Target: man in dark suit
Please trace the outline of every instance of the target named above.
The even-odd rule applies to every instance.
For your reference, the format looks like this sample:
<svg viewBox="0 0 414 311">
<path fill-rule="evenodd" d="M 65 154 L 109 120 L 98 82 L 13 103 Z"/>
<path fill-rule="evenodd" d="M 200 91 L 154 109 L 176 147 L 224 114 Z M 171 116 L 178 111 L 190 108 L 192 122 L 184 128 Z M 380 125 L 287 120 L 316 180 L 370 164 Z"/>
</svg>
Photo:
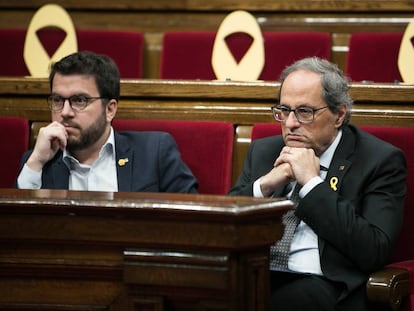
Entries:
<svg viewBox="0 0 414 311">
<path fill-rule="evenodd" d="M 389 262 L 402 222 L 404 201 L 406 192 L 406 166 L 404 154 L 399 149 L 368 134 L 349 124 L 352 102 L 348 92 L 348 82 L 336 65 L 318 58 L 305 58 L 286 68 L 281 75 L 278 102 L 272 109 L 275 119 L 282 125 L 282 135 L 253 141 L 245 161 L 243 171 L 236 184 L 230 191 L 230 195 L 245 195 L 259 197 L 286 196 L 297 203 L 293 214 L 284 216 L 285 233 L 281 241 L 271 247 L 270 253 L 271 297 L 271 310 L 371 310 L 365 295 L 365 284 L 370 273 L 379 269 Z M 292 239 L 288 240 L 289 219 L 294 219 Z M 286 261 L 281 260 L 287 249 Z M 298 199 L 294 198 L 297 192 L 292 189 L 298 189 Z"/>
<path fill-rule="evenodd" d="M 196 192 L 197 182 L 190 170 L 182 160 L 175 141 L 168 133 L 154 132 L 114 132 L 111 123 L 116 114 L 120 91 L 120 78 L 117 66 L 109 57 L 89 52 L 80 52 L 69 55 L 53 65 L 49 78 L 51 91 L 48 102 L 51 113 L 52 123 L 40 129 L 34 149 L 25 154 L 22 161 L 22 167 L 16 183 L 19 188 L 37 189 L 42 188 L 51 189 L 110 191 L 181 192 L 185 193 Z"/>
</svg>

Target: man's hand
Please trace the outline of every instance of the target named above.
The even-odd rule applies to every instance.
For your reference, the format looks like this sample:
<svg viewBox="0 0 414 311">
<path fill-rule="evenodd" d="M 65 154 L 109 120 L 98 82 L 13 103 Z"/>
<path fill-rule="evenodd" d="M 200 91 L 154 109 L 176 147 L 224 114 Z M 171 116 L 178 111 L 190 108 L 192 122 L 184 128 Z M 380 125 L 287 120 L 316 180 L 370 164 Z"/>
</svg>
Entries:
<svg viewBox="0 0 414 311">
<path fill-rule="evenodd" d="M 297 181 L 300 185 L 304 185 L 311 179 L 314 177 L 319 176 L 319 168 L 320 170 L 319 158 L 315 154 L 313 149 L 309 148 L 303 148 L 291 147 L 285 146 L 277 159 L 276 158 L 275 165 L 277 167 L 283 164 L 289 164 L 291 168 L 293 174 L 292 178 Z"/>
<path fill-rule="evenodd" d="M 45 127 L 40 128 L 34 149 L 26 164 L 28 167 L 35 171 L 41 171 L 45 163 L 52 159 L 59 149 L 65 149 L 67 142 L 67 133 L 63 125 L 56 121 L 55 121 Z"/>
<path fill-rule="evenodd" d="M 261 191 L 264 197 L 268 197 L 274 192 L 275 188 L 281 187 L 294 180 L 293 172 L 289 163 L 281 163 L 278 165 L 275 164 L 274 168 L 267 174 L 262 177 L 260 181 L 260 185 Z"/>
</svg>

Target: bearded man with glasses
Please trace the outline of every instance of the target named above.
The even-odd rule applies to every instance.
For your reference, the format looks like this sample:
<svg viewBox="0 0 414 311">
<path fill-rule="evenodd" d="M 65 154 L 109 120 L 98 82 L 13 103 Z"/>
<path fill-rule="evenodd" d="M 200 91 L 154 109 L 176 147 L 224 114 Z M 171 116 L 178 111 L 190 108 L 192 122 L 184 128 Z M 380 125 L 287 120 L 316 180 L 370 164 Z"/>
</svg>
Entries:
<svg viewBox="0 0 414 311">
<path fill-rule="evenodd" d="M 283 217 L 285 232 L 281 240 L 270 248 L 270 271 L 271 309 L 285 311 L 320 310 L 376 310 L 368 303 L 365 293 L 365 285 L 370 273 L 378 270 L 388 263 L 402 224 L 404 203 L 406 192 L 406 163 L 404 154 L 401 150 L 349 124 L 352 105 L 352 100 L 348 92 L 349 82 L 336 65 L 326 60 L 313 57 L 300 60 L 285 69 L 281 75 L 278 102 L 272 109 L 276 121 L 281 123 L 282 135 L 259 139 L 252 142 L 239 179 L 229 194 L 259 197 L 286 197 L 295 202 L 295 209 L 286 213 Z"/>
<path fill-rule="evenodd" d="M 116 114 L 120 92 L 120 78 L 117 66 L 109 57 L 89 52 L 80 52 L 69 55 L 53 65 L 49 78 L 51 93 L 47 100 L 51 113 L 52 123 L 40 129 L 33 150 L 27 152 L 23 157 L 21 170 L 17 180 L 17 187 L 27 189 L 58 189 L 104 191 L 169 192 L 179 192 L 188 193 L 197 191 L 197 181 L 188 167 L 182 160 L 175 141 L 168 133 L 156 132 L 115 132 L 111 124 Z"/>
</svg>

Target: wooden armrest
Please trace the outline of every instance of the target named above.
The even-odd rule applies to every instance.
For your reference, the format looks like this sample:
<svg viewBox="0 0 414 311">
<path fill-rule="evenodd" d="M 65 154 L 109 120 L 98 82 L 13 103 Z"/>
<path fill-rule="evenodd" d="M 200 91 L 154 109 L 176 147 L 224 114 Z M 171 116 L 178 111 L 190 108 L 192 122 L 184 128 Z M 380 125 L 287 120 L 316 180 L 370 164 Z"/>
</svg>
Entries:
<svg viewBox="0 0 414 311">
<path fill-rule="evenodd" d="M 387 306 L 391 308 L 391 310 L 399 310 L 401 306 L 403 299 L 409 295 L 409 274 L 407 270 L 396 268 L 386 268 L 370 275 L 370 277 L 366 285 L 366 290 L 368 299 L 372 304 Z"/>
</svg>

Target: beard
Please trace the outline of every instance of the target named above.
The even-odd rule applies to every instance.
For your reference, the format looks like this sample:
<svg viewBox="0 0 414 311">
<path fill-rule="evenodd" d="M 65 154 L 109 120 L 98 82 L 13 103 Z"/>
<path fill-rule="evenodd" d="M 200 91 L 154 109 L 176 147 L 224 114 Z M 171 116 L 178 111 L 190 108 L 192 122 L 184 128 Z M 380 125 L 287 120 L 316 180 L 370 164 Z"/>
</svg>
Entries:
<svg viewBox="0 0 414 311">
<path fill-rule="evenodd" d="M 106 128 L 106 115 L 104 109 L 103 112 L 89 127 L 85 128 L 81 128 L 78 124 L 74 123 L 70 120 L 62 120 L 65 122 L 76 128 L 80 130 L 80 135 L 79 139 L 74 139 L 69 137 L 66 148 L 69 153 L 73 154 L 74 152 L 82 150 L 88 148 L 94 144 L 100 139 L 105 132 Z"/>
</svg>

